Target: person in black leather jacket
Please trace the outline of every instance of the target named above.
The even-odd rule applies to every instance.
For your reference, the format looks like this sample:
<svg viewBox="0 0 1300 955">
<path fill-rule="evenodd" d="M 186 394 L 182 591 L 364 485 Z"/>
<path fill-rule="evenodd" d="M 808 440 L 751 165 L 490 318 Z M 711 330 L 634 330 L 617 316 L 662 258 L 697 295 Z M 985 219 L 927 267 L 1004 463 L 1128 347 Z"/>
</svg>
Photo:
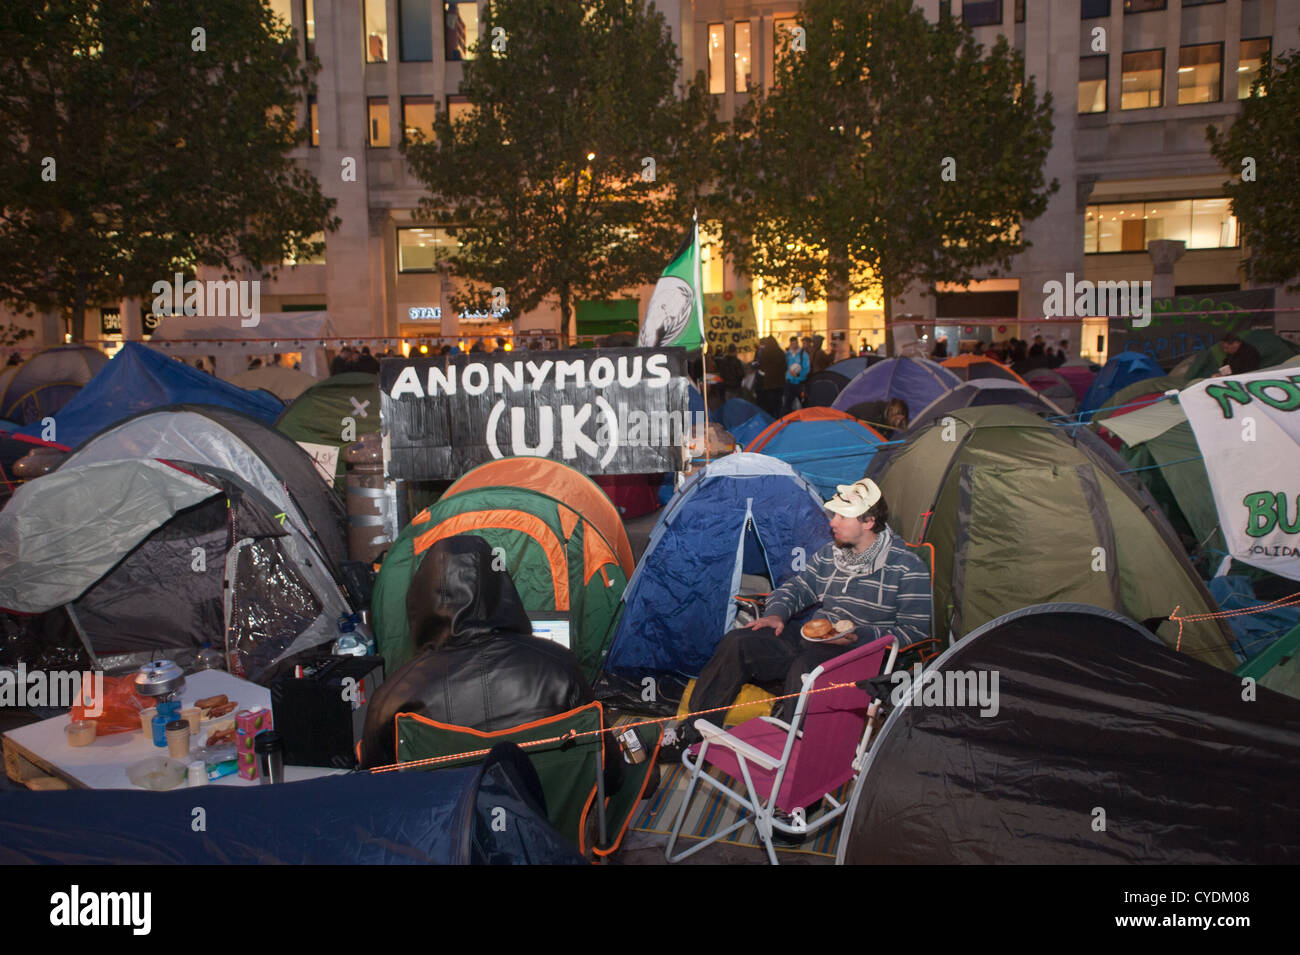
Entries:
<svg viewBox="0 0 1300 955">
<path fill-rule="evenodd" d="M 532 635 L 532 627 L 510 573 L 493 569 L 493 550 L 481 536 L 459 535 L 433 543 L 413 577 L 407 596 L 407 612 L 416 655 L 382 684 L 369 703 L 361 749 L 362 769 L 396 762 L 394 717 L 399 712 L 415 713 L 434 720 L 491 732 L 561 713 L 593 701 L 594 697 L 575 656 L 564 646 Z M 622 759 L 611 733 L 605 736 L 607 793 L 615 792 L 622 777 Z"/>
</svg>

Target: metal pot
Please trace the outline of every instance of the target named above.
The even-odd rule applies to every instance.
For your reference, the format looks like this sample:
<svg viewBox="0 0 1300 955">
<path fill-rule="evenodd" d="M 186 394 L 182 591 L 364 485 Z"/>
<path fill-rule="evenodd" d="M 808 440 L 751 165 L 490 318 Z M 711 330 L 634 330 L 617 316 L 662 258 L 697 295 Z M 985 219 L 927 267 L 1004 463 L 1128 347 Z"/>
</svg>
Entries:
<svg viewBox="0 0 1300 955">
<path fill-rule="evenodd" d="M 169 660 L 155 660 L 141 667 L 135 678 L 135 689 L 140 695 L 148 697 L 166 697 L 178 692 L 184 683 L 184 671 L 178 664 Z"/>
</svg>

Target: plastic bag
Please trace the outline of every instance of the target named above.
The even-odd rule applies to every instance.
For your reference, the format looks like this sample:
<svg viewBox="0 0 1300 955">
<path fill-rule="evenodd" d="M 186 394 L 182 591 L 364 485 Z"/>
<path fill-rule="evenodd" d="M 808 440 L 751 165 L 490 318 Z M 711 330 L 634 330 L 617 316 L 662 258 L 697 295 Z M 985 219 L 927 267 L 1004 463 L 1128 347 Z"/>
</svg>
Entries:
<svg viewBox="0 0 1300 955">
<path fill-rule="evenodd" d="M 135 691 L 134 674 L 118 677 L 103 676 L 102 693 L 97 685 L 82 686 L 82 701 L 71 707 L 70 719 L 74 720 L 92 719 L 97 721 L 97 735 L 102 736 L 138 730 L 141 726 L 139 713 L 155 705 L 155 700 L 142 696 Z M 98 683 L 102 676 L 98 672 L 94 676 L 94 684 Z"/>
</svg>

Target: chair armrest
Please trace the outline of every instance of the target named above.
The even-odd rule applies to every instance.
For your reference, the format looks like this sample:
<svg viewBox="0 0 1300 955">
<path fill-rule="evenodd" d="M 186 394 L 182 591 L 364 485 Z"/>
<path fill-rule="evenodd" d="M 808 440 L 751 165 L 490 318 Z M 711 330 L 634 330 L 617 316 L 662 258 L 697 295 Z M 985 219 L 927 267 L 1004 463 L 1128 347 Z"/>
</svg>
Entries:
<svg viewBox="0 0 1300 955">
<path fill-rule="evenodd" d="M 760 719 L 782 729 L 788 733 L 790 729 L 789 723 L 774 717 L 768 716 L 761 716 Z M 797 738 L 802 738 L 804 732 L 800 729 L 796 734 Z"/>
<path fill-rule="evenodd" d="M 706 742 L 728 748 L 746 760 L 768 770 L 776 770 L 781 764 L 780 759 L 772 756 L 741 740 L 705 720 L 701 719 L 695 721 L 695 727 Z"/>
</svg>

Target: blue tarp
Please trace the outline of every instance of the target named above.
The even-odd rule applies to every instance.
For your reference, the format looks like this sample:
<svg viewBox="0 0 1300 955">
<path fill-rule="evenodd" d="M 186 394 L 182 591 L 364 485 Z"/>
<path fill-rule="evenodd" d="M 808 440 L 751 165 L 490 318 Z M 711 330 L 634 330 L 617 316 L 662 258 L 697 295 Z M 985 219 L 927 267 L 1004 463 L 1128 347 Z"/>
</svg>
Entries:
<svg viewBox="0 0 1300 955">
<path fill-rule="evenodd" d="M 690 477 L 658 519 L 645 551 L 624 594 L 622 611 L 605 667 L 608 672 L 630 677 L 659 673 L 691 678 L 699 672 L 734 619 L 733 595 L 739 593 L 741 571 L 766 575 L 776 587 L 797 572 L 795 567 L 832 539 L 817 492 L 781 460 L 744 452 L 721 457 Z"/>
<path fill-rule="evenodd" d="M 1111 357 L 1094 379 L 1078 410 L 1081 415 L 1097 410 L 1114 394 L 1129 385 L 1142 380 L 1159 377 L 1166 374 L 1153 359 L 1142 353 L 1126 351 Z"/>
<path fill-rule="evenodd" d="M 1300 623 L 1300 607 L 1289 606 L 1252 614 L 1246 614 L 1225 618 L 1236 639 L 1235 650 L 1243 661 L 1254 658 Z M 1257 607 L 1269 602 L 1256 597 L 1251 579 L 1240 574 L 1211 578 L 1207 585 L 1214 600 L 1223 611 L 1234 611 Z"/>
<path fill-rule="evenodd" d="M 907 404 L 909 415 L 920 411 L 941 395 L 962 383 L 961 379 L 950 370 L 926 359 L 904 357 L 883 360 L 872 365 L 855 377 L 836 398 L 831 407 L 845 411 L 860 403 L 898 398 Z"/>
<path fill-rule="evenodd" d="M 0 864 L 581 864 L 584 860 L 545 819 L 539 782 L 525 755 L 512 744 L 501 744 L 480 765 L 421 772 L 364 773 L 250 788 L 212 785 L 196 790 L 185 787 L 163 793 L 129 790 L 0 793 Z M 196 831 L 195 807 L 202 807 L 202 829 Z"/>
<path fill-rule="evenodd" d="M 725 402 L 721 410 L 721 424 L 735 439 L 739 447 L 745 447 L 775 420 L 771 415 L 751 402 L 738 398 L 734 398 Z"/>
<path fill-rule="evenodd" d="M 272 426 L 285 406 L 268 392 L 244 390 L 141 344 L 129 341 L 55 416 L 55 441 L 68 447 L 76 447 L 105 428 L 136 414 L 153 408 L 176 404 L 214 405 L 243 413 Z M 18 432 L 39 438 L 43 428 L 37 421 Z"/>
<path fill-rule="evenodd" d="M 778 458 L 788 463 L 827 499 L 835 494 L 839 484 L 850 484 L 861 479 L 882 440 L 872 429 L 855 419 L 832 420 L 791 420 L 770 437 L 756 452 Z"/>
</svg>

